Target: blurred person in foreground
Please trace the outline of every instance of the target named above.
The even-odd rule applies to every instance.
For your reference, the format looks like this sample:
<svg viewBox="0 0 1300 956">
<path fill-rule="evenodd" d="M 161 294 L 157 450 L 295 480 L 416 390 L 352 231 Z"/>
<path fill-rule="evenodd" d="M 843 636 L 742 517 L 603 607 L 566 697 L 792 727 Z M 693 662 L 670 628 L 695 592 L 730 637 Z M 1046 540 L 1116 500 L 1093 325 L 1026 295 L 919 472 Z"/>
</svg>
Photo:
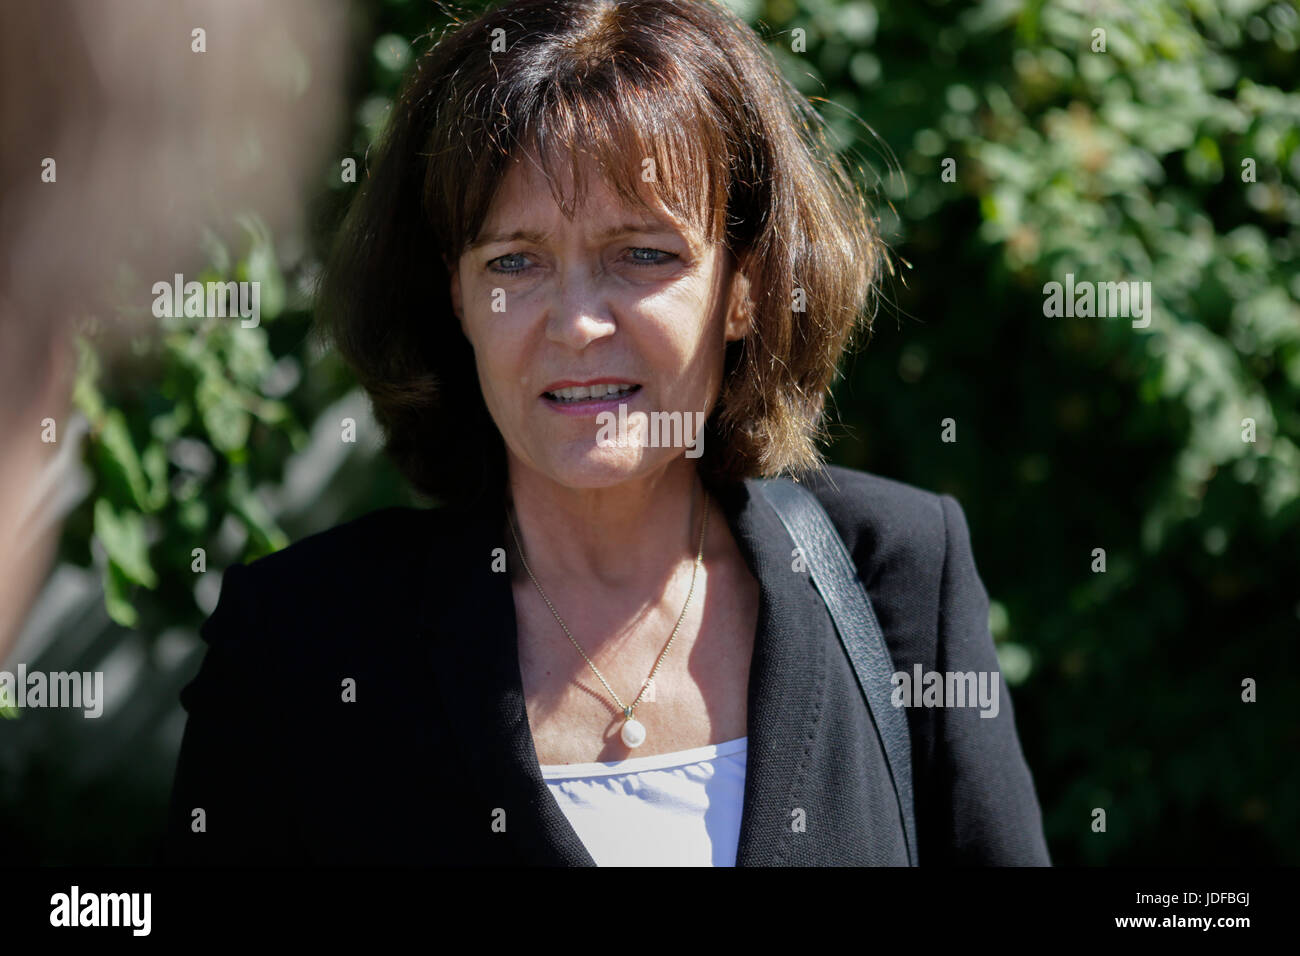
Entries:
<svg viewBox="0 0 1300 956">
<path fill-rule="evenodd" d="M 293 0 L 270 9 L 254 0 L 184 0 L 157 6 L 126 0 L 45 0 L 9 6 L 0 41 L 0 283 L 0 489 L 0 666 L 17 667 L 9 658 L 45 576 L 66 510 L 77 502 L 66 493 L 87 427 L 77 428 L 71 398 L 77 369 L 72 340 L 80 333 L 105 366 L 135 338 L 158 330 L 117 310 L 116 306 L 148 304 L 153 282 L 200 266 L 202 231 L 231 232 L 230 210 L 253 209 L 271 226 L 286 229 L 298 218 L 300 185 L 319 159 L 342 97 L 337 63 L 344 34 L 340 4 Z M 122 274 L 138 277 L 133 286 L 112 285 Z M 92 437 L 100 423 L 87 423 Z"/>
</svg>

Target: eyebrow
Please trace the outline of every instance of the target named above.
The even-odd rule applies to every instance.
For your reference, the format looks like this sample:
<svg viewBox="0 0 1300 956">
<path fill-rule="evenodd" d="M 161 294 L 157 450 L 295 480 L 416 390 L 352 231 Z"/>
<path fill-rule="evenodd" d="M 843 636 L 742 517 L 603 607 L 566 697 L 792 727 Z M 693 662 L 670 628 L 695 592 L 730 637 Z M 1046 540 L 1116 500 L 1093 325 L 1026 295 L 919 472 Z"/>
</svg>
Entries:
<svg viewBox="0 0 1300 956">
<path fill-rule="evenodd" d="M 641 232 L 647 233 L 660 232 L 679 233 L 678 229 L 666 221 L 655 221 L 629 222 L 611 227 L 597 234 L 596 238 L 603 241 L 623 235 Z M 467 252 L 492 243 L 504 243 L 520 241 L 542 244 L 550 234 L 535 230 L 520 229 L 507 233 L 494 233 L 481 236 L 467 246 Z"/>
</svg>

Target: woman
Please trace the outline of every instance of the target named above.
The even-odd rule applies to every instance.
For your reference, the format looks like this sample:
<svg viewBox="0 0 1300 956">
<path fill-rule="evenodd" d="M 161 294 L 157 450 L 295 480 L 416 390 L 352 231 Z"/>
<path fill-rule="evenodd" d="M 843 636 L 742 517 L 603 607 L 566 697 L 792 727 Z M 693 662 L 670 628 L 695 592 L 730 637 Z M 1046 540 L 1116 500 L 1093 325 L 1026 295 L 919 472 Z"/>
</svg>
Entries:
<svg viewBox="0 0 1300 956">
<path fill-rule="evenodd" d="M 1040 814 L 987 628 L 987 597 L 975 571 L 963 514 L 956 500 L 855 471 L 821 468 L 816 445 L 826 390 L 870 294 L 880 255 L 863 200 L 829 146 L 816 114 L 783 80 L 759 38 L 719 4 L 665 0 L 515 0 L 449 33 L 419 62 L 390 116 L 384 145 L 352 210 L 321 289 L 320 320 L 371 396 L 394 460 L 440 508 L 383 510 L 226 574 L 220 604 L 202 631 L 210 647 L 200 675 L 181 695 L 190 715 L 177 772 L 168 845 L 170 859 L 475 864 L 907 864 L 908 846 L 884 748 L 831 619 L 778 515 L 756 492 L 755 477 L 798 472 L 833 520 L 875 608 L 895 668 L 990 673 L 1004 700 L 996 714 L 955 707 L 909 707 L 917 854 L 928 863 L 1046 864 Z"/>
</svg>

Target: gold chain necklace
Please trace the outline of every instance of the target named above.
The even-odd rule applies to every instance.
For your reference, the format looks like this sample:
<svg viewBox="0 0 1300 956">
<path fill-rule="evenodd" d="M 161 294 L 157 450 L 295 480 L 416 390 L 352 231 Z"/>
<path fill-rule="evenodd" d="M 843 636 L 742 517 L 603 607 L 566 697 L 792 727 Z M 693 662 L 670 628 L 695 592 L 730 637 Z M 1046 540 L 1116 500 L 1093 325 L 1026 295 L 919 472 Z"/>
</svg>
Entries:
<svg viewBox="0 0 1300 956">
<path fill-rule="evenodd" d="M 541 596 L 566 635 L 610 694 L 624 715 L 624 723 L 620 735 L 624 744 L 630 748 L 636 748 L 645 742 L 646 730 L 642 723 L 634 719 L 633 712 L 653 680 L 675 639 L 689 607 L 696 583 L 696 577 L 701 566 L 708 515 L 708 492 L 702 492 L 704 510 L 699 545 L 686 601 L 670 637 L 640 692 L 631 704 L 625 706 L 585 652 L 573 637 L 528 565 L 511 514 L 507 514 L 512 534 L 524 568 Z"/>
</svg>

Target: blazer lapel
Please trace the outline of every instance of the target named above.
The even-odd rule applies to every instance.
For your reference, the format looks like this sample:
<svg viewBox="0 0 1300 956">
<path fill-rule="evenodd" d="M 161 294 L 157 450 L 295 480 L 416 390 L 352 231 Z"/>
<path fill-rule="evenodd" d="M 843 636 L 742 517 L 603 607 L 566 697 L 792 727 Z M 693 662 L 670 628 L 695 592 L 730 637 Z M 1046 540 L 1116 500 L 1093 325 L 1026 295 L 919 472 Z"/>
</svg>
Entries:
<svg viewBox="0 0 1300 956">
<path fill-rule="evenodd" d="M 504 507 L 484 509 L 457 524 L 458 533 L 434 544 L 425 580 L 437 583 L 426 593 L 420 619 L 451 731 L 462 744 L 462 758 L 481 782 L 480 791 L 506 813 L 506 826 L 526 865 L 592 866 L 596 864 L 543 780 L 527 716 L 518 659 L 515 611 L 508 574 L 491 570 L 493 548 L 503 548 Z M 717 496 L 743 555 L 761 588 L 756 631 L 748 685 L 747 765 L 736 866 L 777 865 L 790 862 L 796 811 L 811 804 L 804 748 L 815 736 L 825 690 L 828 615 L 808 576 L 792 570 L 793 543 L 772 508 L 752 493 L 749 482 Z"/>
<path fill-rule="evenodd" d="M 808 789 L 818 782 L 807 780 L 805 747 L 814 739 L 825 693 L 828 614 L 807 573 L 798 573 L 792 568 L 794 544 L 772 508 L 752 492 L 752 481 L 723 500 L 733 535 L 760 586 L 760 599 L 747 702 L 747 770 L 736 866 L 779 865 L 789 863 L 798 811 L 807 811 L 813 801 Z M 809 836 L 801 835 L 801 846 L 807 850 Z"/>
<path fill-rule="evenodd" d="M 490 811 L 503 808 L 511 846 L 519 849 L 524 865 L 593 866 L 597 865 L 544 783 L 528 721 L 518 661 L 515 612 L 508 574 L 491 570 L 493 548 L 506 548 L 501 533 L 506 512 L 488 508 L 481 519 L 466 519 L 456 540 L 438 541 L 426 580 L 438 583 L 426 593 L 422 615 L 433 669 L 439 683 L 451 732 L 461 744 L 462 757 L 479 781 L 478 789 L 492 806 L 484 809 L 482 825 L 488 827 Z"/>
</svg>

